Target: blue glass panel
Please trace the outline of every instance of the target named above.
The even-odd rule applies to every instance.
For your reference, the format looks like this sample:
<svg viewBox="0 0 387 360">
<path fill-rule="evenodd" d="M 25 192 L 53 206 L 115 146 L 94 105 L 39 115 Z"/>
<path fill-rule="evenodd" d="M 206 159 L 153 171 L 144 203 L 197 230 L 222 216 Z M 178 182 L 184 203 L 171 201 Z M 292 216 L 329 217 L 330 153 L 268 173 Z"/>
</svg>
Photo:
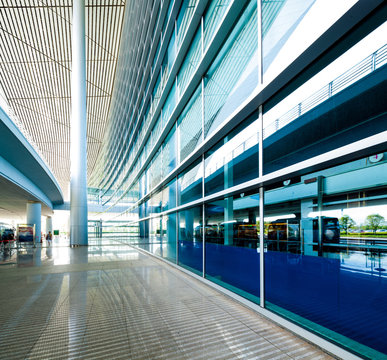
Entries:
<svg viewBox="0 0 387 360">
<path fill-rule="evenodd" d="M 384 221 L 387 217 L 387 183 L 385 175 L 387 170 L 387 161 L 382 153 L 376 157 L 377 161 L 373 163 L 367 159 L 362 159 L 294 179 L 288 184 L 265 192 L 265 245 L 267 249 L 265 253 L 265 296 L 268 308 L 368 358 L 377 359 L 387 355 L 387 346 L 383 330 L 387 321 L 387 307 L 385 299 L 387 292 L 387 226 Z"/>
<path fill-rule="evenodd" d="M 260 287 L 259 272 L 259 254 L 257 251 L 258 245 L 259 195 L 257 194 L 248 195 L 244 194 L 239 194 L 233 197 L 229 197 L 207 204 L 205 208 L 205 224 L 204 228 L 205 238 L 206 279 L 207 278 L 255 302 L 259 302 L 259 291 Z M 203 233 L 203 225 L 195 230 L 201 234 Z"/>
<path fill-rule="evenodd" d="M 174 126 L 169 133 L 163 144 L 163 163 L 164 173 L 166 177 L 176 166 L 177 161 L 176 130 L 176 126 Z"/>
<path fill-rule="evenodd" d="M 209 44 L 213 37 L 216 33 L 217 28 L 226 12 L 228 7 L 232 0 L 212 0 L 209 5 L 204 14 L 204 50 L 206 50 Z"/>
<path fill-rule="evenodd" d="M 176 192 L 176 179 L 174 179 L 166 185 L 167 186 L 163 189 L 162 202 L 162 211 L 164 211 L 175 208 L 177 199 Z"/>
<path fill-rule="evenodd" d="M 256 120 L 256 114 L 255 114 L 244 122 L 206 153 L 205 158 L 205 195 L 220 191 L 258 177 L 258 142 L 259 138 L 258 129 L 258 120 Z"/>
<path fill-rule="evenodd" d="M 202 162 L 196 162 L 178 176 L 178 187 L 179 203 L 180 205 L 188 203 L 202 197 L 202 184 L 203 170 L 203 166 Z"/>
<path fill-rule="evenodd" d="M 177 76 L 178 92 L 178 97 L 180 98 L 188 85 L 190 80 L 198 66 L 201 58 L 201 28 L 199 27 L 196 32 L 196 33 L 189 50 L 181 67 Z"/>
<path fill-rule="evenodd" d="M 176 262 L 177 237 L 177 225 L 176 220 L 177 216 L 175 212 L 166 216 L 163 216 L 162 224 L 163 228 L 162 236 L 162 251 L 161 256 L 173 262 Z"/>
<path fill-rule="evenodd" d="M 202 224 L 202 206 L 195 207 L 186 210 L 178 212 L 179 228 L 178 232 L 179 236 L 178 241 L 178 264 L 198 274 L 202 275 L 203 263 L 203 243 L 201 234 L 197 230 Z"/>
<path fill-rule="evenodd" d="M 163 108 L 162 114 L 163 128 L 169 119 L 176 105 L 176 84 L 174 83 L 170 91 Z"/>
<path fill-rule="evenodd" d="M 177 41 L 177 48 L 179 49 L 187 29 L 192 17 L 193 16 L 195 7 L 198 0 L 184 0 L 179 11 L 179 13 L 176 21 Z"/>
<path fill-rule="evenodd" d="M 212 64 L 205 77 L 204 102 L 204 132 L 205 136 L 211 133 L 232 114 L 251 93 L 256 87 L 258 83 L 258 61 L 257 48 L 258 44 L 256 0 L 248 2 L 249 4 L 239 19 L 238 23 L 234 28 Z"/>
<path fill-rule="evenodd" d="M 180 116 L 179 117 L 177 122 L 178 124 L 178 134 L 179 156 L 180 156 L 179 161 L 181 162 L 197 148 L 201 144 L 202 140 L 202 99 L 201 84 L 196 90 Z"/>
</svg>

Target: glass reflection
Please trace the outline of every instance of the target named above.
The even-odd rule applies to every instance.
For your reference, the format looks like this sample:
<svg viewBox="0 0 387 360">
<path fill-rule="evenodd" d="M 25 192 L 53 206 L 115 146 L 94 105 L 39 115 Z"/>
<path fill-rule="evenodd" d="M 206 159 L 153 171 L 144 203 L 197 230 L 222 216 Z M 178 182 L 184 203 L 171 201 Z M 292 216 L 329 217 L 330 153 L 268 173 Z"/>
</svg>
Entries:
<svg viewBox="0 0 387 360">
<path fill-rule="evenodd" d="M 199 229 L 203 226 L 202 211 L 202 206 L 198 206 L 186 210 L 180 211 L 178 215 L 179 226 L 178 231 L 178 264 L 198 274 L 202 275 L 203 265 L 203 236 Z"/>
<path fill-rule="evenodd" d="M 259 302 L 259 254 L 257 250 L 259 234 L 259 194 L 248 195 L 243 193 L 233 197 L 229 197 L 207 204 L 205 208 L 205 226 L 200 226 L 200 232 L 205 234 L 206 274 L 207 278 L 255 302 Z"/>
<path fill-rule="evenodd" d="M 387 321 L 387 313 L 384 298 L 387 293 L 387 180 L 385 176 L 387 163 L 385 153 L 381 153 L 373 156 L 300 177 L 265 192 L 265 294 L 268 308 L 294 320 L 370 358 L 378 358 L 387 353 L 387 346 L 380 335 L 370 336 L 381 332 Z M 343 334 L 346 338 L 336 335 Z"/>
<path fill-rule="evenodd" d="M 205 195 L 207 195 L 239 184 L 257 177 L 258 175 L 258 143 L 259 139 L 258 128 L 258 121 L 256 120 L 256 113 L 229 134 L 215 146 L 205 154 Z"/>
<path fill-rule="evenodd" d="M 203 164 L 201 161 L 197 161 L 181 174 L 179 175 L 178 180 L 178 188 L 179 204 L 182 205 L 198 199 L 202 196 L 202 186 L 203 168 Z"/>
</svg>

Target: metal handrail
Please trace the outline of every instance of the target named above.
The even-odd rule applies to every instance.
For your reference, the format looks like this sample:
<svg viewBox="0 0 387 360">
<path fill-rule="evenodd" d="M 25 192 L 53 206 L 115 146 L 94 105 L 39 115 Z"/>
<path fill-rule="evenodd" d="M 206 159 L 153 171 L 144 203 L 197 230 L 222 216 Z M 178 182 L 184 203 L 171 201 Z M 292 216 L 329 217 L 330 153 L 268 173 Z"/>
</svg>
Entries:
<svg viewBox="0 0 387 360">
<path fill-rule="evenodd" d="M 387 44 L 365 58 L 357 64 L 349 69 L 341 75 L 301 102 L 284 114 L 266 126 L 263 131 L 263 139 L 267 138 L 281 128 L 285 126 L 329 98 L 343 90 L 349 86 L 387 63 Z"/>
</svg>

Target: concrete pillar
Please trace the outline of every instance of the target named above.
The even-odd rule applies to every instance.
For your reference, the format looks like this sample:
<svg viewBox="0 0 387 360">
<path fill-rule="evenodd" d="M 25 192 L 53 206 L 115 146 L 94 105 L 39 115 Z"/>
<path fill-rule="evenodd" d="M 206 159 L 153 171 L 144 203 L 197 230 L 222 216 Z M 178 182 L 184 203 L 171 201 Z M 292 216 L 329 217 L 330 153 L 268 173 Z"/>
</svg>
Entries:
<svg viewBox="0 0 387 360">
<path fill-rule="evenodd" d="M 73 5 L 72 49 L 72 79 L 71 83 L 72 97 L 72 109 L 70 146 L 71 160 L 70 202 L 70 245 L 88 245 L 87 202 L 87 158 L 86 145 L 87 147 L 86 132 L 87 127 L 86 118 L 86 76 L 85 53 L 85 9 L 84 0 L 74 0 Z"/>
<path fill-rule="evenodd" d="M 52 218 L 51 216 L 47 216 L 46 219 L 46 234 L 47 232 L 47 235 L 50 230 L 52 234 L 53 233 Z"/>
<path fill-rule="evenodd" d="M 40 243 L 41 235 L 41 204 L 37 202 L 29 202 L 28 201 L 26 211 L 27 209 L 27 221 L 26 221 L 28 225 L 35 225 L 35 232 L 34 243 L 35 245 L 39 243 Z"/>
</svg>

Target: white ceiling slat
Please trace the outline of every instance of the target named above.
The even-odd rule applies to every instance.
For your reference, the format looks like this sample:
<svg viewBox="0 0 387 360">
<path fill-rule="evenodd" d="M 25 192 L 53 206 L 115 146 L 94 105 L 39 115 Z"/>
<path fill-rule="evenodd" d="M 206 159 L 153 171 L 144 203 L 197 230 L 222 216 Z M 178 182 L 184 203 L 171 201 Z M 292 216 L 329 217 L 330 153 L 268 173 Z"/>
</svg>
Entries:
<svg viewBox="0 0 387 360">
<path fill-rule="evenodd" d="M 62 188 L 64 194 L 68 199 L 68 189 L 70 162 L 69 155 L 71 92 L 71 34 L 72 0 L 3 0 L 0 12 L 0 79 L 7 98 L 22 127 L 49 165 Z M 124 2 L 107 0 L 101 1 L 86 0 L 86 27 L 87 89 L 88 155 L 88 173 L 93 169 L 100 151 L 108 118 L 116 65 L 124 11 Z"/>
</svg>

